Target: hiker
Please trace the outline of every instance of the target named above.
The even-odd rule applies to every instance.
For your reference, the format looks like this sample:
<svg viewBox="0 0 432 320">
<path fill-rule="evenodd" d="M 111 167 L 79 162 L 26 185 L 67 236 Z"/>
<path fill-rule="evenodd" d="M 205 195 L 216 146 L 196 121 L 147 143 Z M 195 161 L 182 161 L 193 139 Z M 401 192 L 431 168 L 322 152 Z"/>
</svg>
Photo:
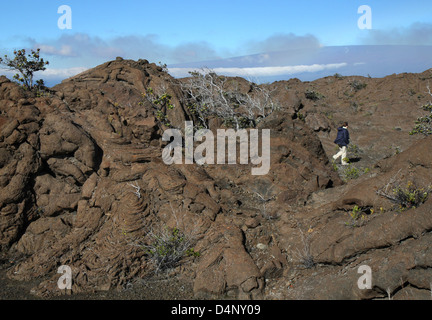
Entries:
<svg viewBox="0 0 432 320">
<path fill-rule="evenodd" d="M 344 165 L 348 165 L 348 162 L 346 161 L 347 155 L 347 147 L 350 141 L 349 133 L 348 128 L 348 123 L 344 122 L 341 127 L 338 128 L 338 130 L 337 137 L 334 142 L 335 143 L 339 146 L 339 151 L 337 154 L 333 155 L 333 159 L 336 160 L 337 158 L 341 156 L 341 164 Z"/>
</svg>

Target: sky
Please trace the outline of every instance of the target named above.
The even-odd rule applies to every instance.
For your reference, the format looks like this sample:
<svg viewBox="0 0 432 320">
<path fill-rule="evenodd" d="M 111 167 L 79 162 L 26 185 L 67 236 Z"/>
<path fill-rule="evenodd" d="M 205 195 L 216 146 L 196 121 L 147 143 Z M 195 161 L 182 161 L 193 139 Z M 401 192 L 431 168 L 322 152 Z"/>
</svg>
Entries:
<svg viewBox="0 0 432 320">
<path fill-rule="evenodd" d="M 261 53 L 298 49 L 306 50 L 330 46 L 371 45 L 432 45 L 432 0 L 402 0 L 306 0 L 302 1 L 282 0 L 259 1 L 255 0 L 156 0 L 128 0 L 124 1 L 100 0 L 85 1 L 81 0 L 22 0 L 3 2 L 0 14 L 0 56 L 12 53 L 14 49 L 41 49 L 41 54 L 50 64 L 43 77 L 61 79 L 120 56 L 126 59 L 146 59 L 154 63 L 177 64 L 210 60 L 224 59 Z M 366 11 L 358 11 L 363 4 L 370 8 L 370 16 L 364 21 Z M 359 26 L 359 21 L 371 23 L 366 29 Z M 69 7 L 70 11 L 59 10 L 63 4 Z"/>
</svg>

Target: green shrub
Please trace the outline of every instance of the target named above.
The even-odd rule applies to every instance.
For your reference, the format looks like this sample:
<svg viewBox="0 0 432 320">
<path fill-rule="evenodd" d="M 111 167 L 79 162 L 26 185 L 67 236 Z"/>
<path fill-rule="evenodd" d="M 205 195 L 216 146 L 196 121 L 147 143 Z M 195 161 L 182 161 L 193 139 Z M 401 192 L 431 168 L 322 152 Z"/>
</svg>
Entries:
<svg viewBox="0 0 432 320">
<path fill-rule="evenodd" d="M 414 128 L 409 132 L 410 135 L 419 134 L 428 135 L 432 134 L 432 104 L 430 101 L 429 103 L 423 106 L 422 109 L 426 111 L 429 111 L 429 114 L 425 116 L 421 117 L 420 117 L 416 120 Z"/>
<path fill-rule="evenodd" d="M 351 88 L 355 90 L 356 91 L 358 91 L 367 87 L 367 84 L 358 80 L 354 80 L 350 82 L 350 84 Z"/>
<path fill-rule="evenodd" d="M 347 168 L 343 170 L 342 174 L 343 176 L 343 180 L 346 181 L 358 178 L 361 174 L 360 170 L 357 168 L 349 164 Z"/>
<path fill-rule="evenodd" d="M 305 97 L 310 100 L 316 101 L 321 99 L 325 98 L 325 96 L 318 92 L 314 90 L 308 89 L 307 89 L 305 93 Z"/>
<path fill-rule="evenodd" d="M 185 256 L 191 256 L 198 257 L 200 254 L 193 249 L 192 244 L 192 239 L 179 229 L 177 228 L 163 228 L 160 232 L 156 233 L 150 232 L 150 244 L 144 246 L 151 262 L 155 265 L 155 273 L 165 270 L 176 267 Z"/>
<path fill-rule="evenodd" d="M 424 189 L 426 188 L 417 188 L 413 182 L 409 181 L 405 187 L 398 186 L 393 189 L 394 200 L 399 207 L 399 209 L 403 211 L 408 209 L 417 207 L 426 201 L 430 192 L 430 188 Z"/>
<path fill-rule="evenodd" d="M 167 110 L 170 110 L 174 108 L 174 105 L 171 100 L 172 96 L 166 92 L 166 88 L 161 88 L 157 91 L 162 91 L 157 93 L 156 93 L 154 89 L 148 86 L 145 93 L 142 93 L 142 96 L 150 102 L 154 108 L 154 112 L 156 117 L 158 121 L 168 127 L 172 127 L 167 117 Z"/>
<path fill-rule="evenodd" d="M 305 122 L 306 117 L 305 116 L 304 114 L 299 111 L 299 112 L 296 113 L 296 117 L 300 120 L 304 122 Z"/>
<path fill-rule="evenodd" d="M 338 172 L 338 167 L 335 161 L 332 162 L 332 167 L 334 171 Z"/>
<path fill-rule="evenodd" d="M 426 201 L 428 197 L 432 190 L 431 186 L 419 188 L 414 182 L 410 181 L 404 186 L 397 182 L 397 175 L 391 179 L 389 183 L 384 186 L 376 191 L 378 195 L 382 196 L 388 199 L 394 203 L 400 211 L 404 211 L 409 209 L 418 207 Z"/>
<path fill-rule="evenodd" d="M 370 210 L 368 208 L 364 209 L 365 208 L 361 208 L 357 205 L 355 205 L 352 210 L 352 211 L 349 212 L 350 218 L 349 222 L 344 223 L 348 226 L 353 227 L 358 227 L 363 226 L 366 221 L 366 210 Z"/>
<path fill-rule="evenodd" d="M 358 158 L 360 156 L 361 150 L 358 146 L 359 145 L 353 144 L 349 144 L 347 148 L 348 155 L 349 154 L 353 156 L 353 157 Z"/>
</svg>

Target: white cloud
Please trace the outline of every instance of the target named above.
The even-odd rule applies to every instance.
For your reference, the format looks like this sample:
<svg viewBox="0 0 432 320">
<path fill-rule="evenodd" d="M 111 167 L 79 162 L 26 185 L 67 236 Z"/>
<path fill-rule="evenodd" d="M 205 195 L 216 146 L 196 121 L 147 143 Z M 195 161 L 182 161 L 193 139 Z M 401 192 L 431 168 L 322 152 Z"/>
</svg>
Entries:
<svg viewBox="0 0 432 320">
<path fill-rule="evenodd" d="M 203 41 L 183 43 L 178 45 L 169 45 L 161 43 L 156 35 L 133 35 L 117 37 L 107 39 L 82 33 L 64 34 L 58 38 L 39 42 L 29 38 L 32 48 L 41 48 L 41 54 L 65 58 L 75 58 L 81 61 L 87 61 L 95 64 L 114 59 L 118 56 L 128 59 L 138 59 L 142 58 L 154 62 L 160 62 L 168 63 L 173 62 L 178 63 L 211 59 L 219 59 L 220 57 L 208 42 Z"/>
<path fill-rule="evenodd" d="M 322 47 L 319 41 L 314 35 L 308 34 L 303 36 L 299 36 L 292 33 L 284 34 L 286 33 L 278 33 L 280 34 L 275 34 L 263 40 L 254 41 L 250 41 L 245 45 L 248 51 L 260 53 L 261 52 L 269 52 L 284 51 L 302 49 L 316 49 Z"/>
<path fill-rule="evenodd" d="M 35 73 L 36 76 L 41 77 L 45 79 L 52 78 L 63 78 L 63 79 L 71 77 L 88 70 L 88 68 L 82 67 L 70 67 L 72 68 L 59 69 L 51 68 L 47 68 L 47 69 L 43 71 L 39 71 Z"/>
<path fill-rule="evenodd" d="M 61 45 L 59 49 L 55 47 L 50 45 L 40 44 L 36 44 L 35 47 L 39 48 L 45 54 L 50 55 L 69 56 L 74 56 L 76 55 L 73 51 L 72 47 L 69 45 L 64 45 L 66 44 Z"/>
<path fill-rule="evenodd" d="M 373 29 L 368 31 L 367 35 L 361 38 L 361 43 L 369 45 L 432 45 L 432 24 L 428 23 L 415 23 L 407 27 L 396 28 L 389 30 L 385 30 Z"/>
<path fill-rule="evenodd" d="M 267 77 L 283 75 L 291 75 L 308 72 L 317 72 L 327 70 L 335 70 L 344 67 L 348 65 L 347 63 L 336 63 L 334 64 L 320 64 L 306 65 L 284 66 L 258 67 L 242 68 L 230 67 L 212 68 L 212 70 L 218 74 L 223 75 L 229 76 L 252 77 Z M 179 78 L 189 76 L 188 72 L 197 70 L 197 68 L 169 68 L 169 73 L 173 76 Z"/>
</svg>

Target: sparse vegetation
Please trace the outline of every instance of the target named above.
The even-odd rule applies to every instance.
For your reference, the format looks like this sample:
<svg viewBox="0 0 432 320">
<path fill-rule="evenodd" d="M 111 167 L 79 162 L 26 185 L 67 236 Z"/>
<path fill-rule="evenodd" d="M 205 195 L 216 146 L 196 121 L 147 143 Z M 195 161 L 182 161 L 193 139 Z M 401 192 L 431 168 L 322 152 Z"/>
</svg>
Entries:
<svg viewBox="0 0 432 320">
<path fill-rule="evenodd" d="M 251 190 L 254 194 L 258 196 L 259 200 L 262 204 L 262 207 L 261 212 L 263 217 L 267 220 L 269 220 L 276 219 L 277 217 L 270 215 L 266 210 L 266 203 L 272 200 L 276 197 L 276 195 L 268 196 L 266 197 L 262 194 L 257 191 Z"/>
<path fill-rule="evenodd" d="M 431 187 L 425 188 L 418 188 L 413 182 L 409 181 L 405 187 L 398 186 L 393 189 L 393 199 L 399 207 L 401 211 L 407 210 L 411 208 L 415 208 L 419 206 L 424 203 L 427 199 L 431 191 Z"/>
<path fill-rule="evenodd" d="M 394 154 L 395 155 L 399 154 L 401 152 L 401 148 L 398 146 L 391 146 L 390 149 Z M 393 151 L 394 149 L 394 153 Z"/>
<path fill-rule="evenodd" d="M 160 61 L 159 62 L 158 64 L 161 69 L 161 71 L 168 73 L 168 69 L 167 64 Z"/>
<path fill-rule="evenodd" d="M 363 89 L 367 87 L 367 85 L 366 83 L 356 79 L 349 82 L 350 85 L 352 90 L 356 91 L 356 92 Z"/>
<path fill-rule="evenodd" d="M 305 93 L 305 97 L 310 100 L 315 101 L 325 98 L 325 96 L 320 93 L 316 91 L 311 89 L 307 89 Z"/>
<path fill-rule="evenodd" d="M 347 148 L 347 152 L 355 158 L 359 158 L 361 151 L 360 147 L 358 145 L 354 144 L 349 144 Z"/>
<path fill-rule="evenodd" d="M 414 96 L 416 93 L 417 92 L 413 89 L 411 87 L 408 91 L 408 95 L 410 96 Z"/>
<path fill-rule="evenodd" d="M 428 135 L 432 134 L 432 103 L 429 102 L 429 103 L 423 106 L 422 105 L 422 109 L 429 112 L 429 114 L 425 116 L 421 117 L 420 117 L 416 120 L 414 128 L 410 131 L 409 135 L 419 134 Z"/>
<path fill-rule="evenodd" d="M 343 170 L 342 175 L 342 179 L 345 181 L 356 179 L 361 175 L 361 171 L 357 168 L 354 166 L 350 164 Z"/>
<path fill-rule="evenodd" d="M 430 100 L 428 103 L 422 106 L 422 109 L 429 112 L 429 114 L 425 116 L 421 117 L 420 117 L 416 120 L 414 128 L 410 132 L 409 134 L 412 135 L 416 134 L 431 135 L 432 133 L 432 103 Z M 427 89 L 428 89 L 428 93 L 432 98 L 432 93 L 430 88 L 428 84 Z"/>
<path fill-rule="evenodd" d="M 298 251 L 294 254 L 298 262 L 298 266 L 301 268 L 308 269 L 315 267 L 316 263 L 313 256 L 311 252 L 310 243 L 310 237 L 311 231 L 310 233 L 310 228 L 305 236 L 305 233 L 300 229 L 301 236 L 302 242 L 302 248 L 296 250 Z"/>
<path fill-rule="evenodd" d="M 373 209 L 368 208 L 370 207 L 364 208 L 360 207 L 356 204 L 350 212 L 349 211 L 350 220 L 344 224 L 350 227 L 360 227 L 364 225 L 366 223 L 367 215 L 373 213 Z"/>
<path fill-rule="evenodd" d="M 357 102 L 353 101 L 350 103 L 350 108 L 352 109 L 354 113 L 357 113 L 358 111 L 359 106 Z"/>
<path fill-rule="evenodd" d="M 356 179 L 360 177 L 361 175 L 366 174 L 370 172 L 370 168 L 366 167 L 367 168 L 358 168 L 353 165 L 354 164 L 350 164 L 343 166 L 339 166 L 334 162 L 333 161 L 332 166 L 334 171 L 339 172 L 341 178 L 344 182 L 348 182 L 350 180 Z M 349 158 L 345 158 L 345 162 L 349 162 Z"/>
<path fill-rule="evenodd" d="M 149 244 L 143 246 L 146 250 L 150 261 L 154 264 L 156 273 L 162 271 L 178 266 L 181 260 L 186 256 L 193 256 L 197 257 L 201 253 L 194 251 L 192 244 L 192 238 L 188 236 L 178 228 L 170 228 L 166 227 L 157 232 L 150 232 L 149 235 L 150 239 Z"/>
<path fill-rule="evenodd" d="M 406 184 L 402 184 L 398 181 L 397 177 L 400 171 L 387 183 L 387 184 L 378 190 L 377 189 L 377 194 L 386 198 L 393 202 L 400 211 L 405 211 L 412 208 L 417 208 L 426 201 L 432 191 L 432 186 L 424 187 L 418 187 L 415 182 L 409 180 Z"/>
<path fill-rule="evenodd" d="M 167 89 L 164 87 L 159 88 L 158 90 L 154 90 L 152 87 L 147 87 L 146 92 L 141 95 L 148 100 L 154 107 L 156 117 L 158 121 L 168 127 L 172 126 L 171 125 L 167 117 L 167 110 L 170 110 L 174 108 L 174 105 L 171 100 L 172 96 L 167 93 Z"/>
<path fill-rule="evenodd" d="M 338 167 L 336 163 L 336 162 L 333 161 L 332 164 L 333 170 L 337 172 L 338 172 Z"/>
<path fill-rule="evenodd" d="M 296 118 L 304 122 L 306 118 L 304 114 L 299 111 L 296 113 Z"/>
<path fill-rule="evenodd" d="M 327 119 L 332 120 L 333 120 L 333 112 L 328 112 L 328 111 L 321 113 L 325 115 Z"/>
</svg>

